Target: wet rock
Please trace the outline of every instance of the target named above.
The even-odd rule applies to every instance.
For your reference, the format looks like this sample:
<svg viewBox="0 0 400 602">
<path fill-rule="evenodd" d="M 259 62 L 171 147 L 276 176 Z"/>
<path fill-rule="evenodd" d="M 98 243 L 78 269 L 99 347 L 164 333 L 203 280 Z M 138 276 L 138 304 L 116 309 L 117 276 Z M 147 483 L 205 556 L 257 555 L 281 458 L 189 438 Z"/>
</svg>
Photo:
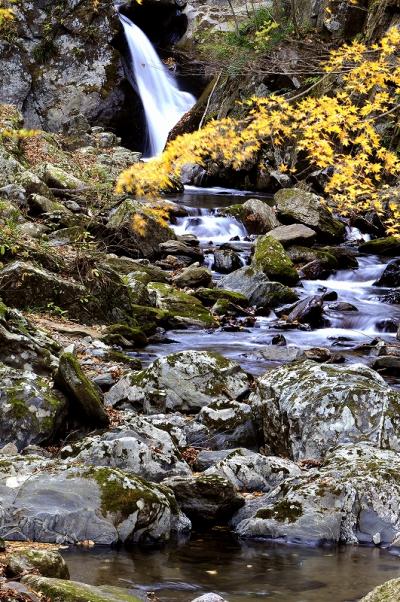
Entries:
<svg viewBox="0 0 400 602">
<path fill-rule="evenodd" d="M 181 288 L 187 287 L 191 288 L 208 287 L 212 282 L 212 277 L 211 273 L 208 269 L 204 267 L 200 267 L 198 263 L 196 263 L 184 269 L 178 274 L 172 278 L 172 282 L 177 286 Z"/>
<path fill-rule="evenodd" d="M 0 364 L 0 447 L 10 442 L 15 443 L 19 450 L 31 444 L 41 444 L 54 439 L 65 422 L 67 411 L 67 403 L 65 398 L 59 393 L 55 391 L 46 379 L 38 376 L 32 372 L 10 368 L 4 364 Z"/>
<path fill-rule="evenodd" d="M 364 597 L 359 602 L 394 602 L 400 598 L 400 578 L 394 579 L 388 581 L 383 584 L 376 587 Z"/>
<path fill-rule="evenodd" d="M 247 298 L 250 305 L 266 308 L 274 307 L 298 300 L 298 294 L 290 288 L 278 282 L 271 282 L 264 273 L 250 266 L 241 268 L 222 278 L 218 281 L 217 286 L 223 289 L 231 290 L 242 294 Z"/>
<path fill-rule="evenodd" d="M 136 258 L 142 257 L 147 258 L 156 257 L 159 253 L 159 247 L 161 243 L 175 239 L 175 234 L 166 224 L 155 217 L 151 207 L 138 201 L 126 200 L 111 214 L 106 226 L 105 239 L 109 250 L 115 252 L 120 252 L 131 257 Z"/>
<path fill-rule="evenodd" d="M 6 570 L 8 575 L 14 577 L 20 577 L 24 574 L 38 572 L 41 576 L 53 578 L 65 579 L 69 579 L 69 573 L 67 565 L 65 561 L 59 552 L 50 549 L 46 550 L 36 549 L 24 549 L 11 552 L 7 557 L 7 561 Z"/>
<path fill-rule="evenodd" d="M 312 244 L 316 238 L 316 232 L 310 228 L 301 224 L 292 224 L 290 225 L 277 227 L 269 232 L 269 235 L 277 240 L 285 247 L 292 245 Z"/>
<path fill-rule="evenodd" d="M 208 593 L 198 597 L 197 597 L 190 602 L 227 602 L 227 601 L 217 594 L 213 593 Z"/>
<path fill-rule="evenodd" d="M 311 280 L 326 279 L 331 275 L 333 271 L 328 262 L 324 259 L 316 259 L 302 266 L 298 273 L 301 279 Z"/>
<path fill-rule="evenodd" d="M 71 400 L 72 404 L 74 417 L 88 425 L 95 427 L 106 427 L 109 423 L 109 419 L 104 407 L 100 391 L 85 375 L 76 357 L 71 353 L 63 353 L 60 358 L 59 367 L 56 379 L 58 385 L 68 396 Z"/>
<path fill-rule="evenodd" d="M 122 404 L 129 404 L 149 414 L 178 410 L 184 412 L 193 413 L 214 401 L 234 400 L 242 397 L 249 391 L 249 380 L 247 375 L 236 362 L 228 360 L 216 353 L 201 351 L 185 351 L 174 353 L 156 360 L 146 369 L 136 373 L 131 373 L 121 379 L 105 396 L 106 404 L 116 407 Z"/>
<path fill-rule="evenodd" d="M 339 220 L 335 219 L 324 205 L 322 198 L 312 193 L 299 189 L 281 189 L 275 194 L 274 198 L 277 208 L 278 217 L 282 222 L 287 224 L 296 223 L 302 224 L 316 231 L 320 239 L 325 242 L 330 241 L 339 241 L 343 240 L 345 233 L 345 226 Z"/>
<path fill-rule="evenodd" d="M 400 287 L 400 259 L 396 259 L 389 262 L 385 269 L 383 273 L 378 280 L 373 283 L 374 286 L 389 287 Z"/>
<path fill-rule="evenodd" d="M 193 326 L 201 328 L 213 327 L 215 324 L 214 320 L 210 313 L 197 298 L 177 289 L 170 285 L 162 283 L 153 283 L 148 284 L 149 293 L 154 296 L 154 305 L 161 310 L 166 310 L 174 319 L 175 324 L 179 327 L 184 327 Z"/>
<path fill-rule="evenodd" d="M 118 587 L 108 586 L 95 586 L 73 581 L 43 577 L 35 575 L 28 575 L 22 578 L 22 582 L 29 587 L 47 597 L 52 602 L 92 602 L 130 602 L 141 602 L 138 598 L 129 593 L 129 590 Z"/>
<path fill-rule="evenodd" d="M 186 476 L 190 474 L 189 466 L 182 459 L 169 433 L 164 429 L 158 428 L 139 416 L 124 421 L 124 425 L 104 434 L 87 437 L 75 444 L 64 447 L 61 451 L 61 457 L 66 458 L 70 457 L 83 464 L 94 466 L 102 466 L 121 469 L 131 474 L 137 475 L 153 482 L 158 482 L 168 476 Z"/>
<path fill-rule="evenodd" d="M 302 472 L 297 464 L 286 459 L 272 456 L 265 456 L 258 453 L 252 452 L 247 449 L 237 449 L 234 450 L 205 471 L 207 475 L 214 474 L 225 478 L 231 482 L 235 488 L 241 491 L 257 491 L 268 492 L 272 490 L 286 479 L 300 476 Z"/>
<path fill-rule="evenodd" d="M 313 264 L 313 262 L 317 262 L 327 273 L 331 272 L 339 267 L 338 261 L 333 254 L 328 251 L 320 249 L 306 247 L 298 245 L 291 245 L 286 251 L 290 259 L 297 265 L 302 265 Z"/>
<path fill-rule="evenodd" d="M 103 265 L 106 267 L 111 269 L 122 276 L 134 273 L 136 277 L 138 272 L 145 276 L 147 282 L 166 282 L 169 278 L 169 274 L 163 270 L 151 263 L 146 259 L 139 259 L 137 260 L 123 256 L 119 256 L 112 254 L 106 254 L 103 259 Z"/>
<path fill-rule="evenodd" d="M 244 500 L 229 481 L 222 477 L 215 475 L 203 475 L 188 477 L 175 477 L 163 480 L 163 484 L 172 489 L 176 498 L 178 505 L 194 524 L 200 525 L 221 524 L 226 523 L 236 510 L 237 510 L 244 504 Z"/>
<path fill-rule="evenodd" d="M 85 297 L 86 290 L 84 286 L 73 281 L 67 280 L 42 268 L 37 267 L 28 262 L 20 261 L 14 261 L 0 271 L 0 284 L 3 299 L 8 305 L 18 308 L 25 308 L 34 306 L 40 308 L 47 308 L 49 303 L 78 313 L 82 311 L 81 298 Z"/>
<path fill-rule="evenodd" d="M 284 346 L 272 345 L 257 351 L 257 356 L 261 357 L 267 361 L 274 362 L 286 363 L 295 361 L 299 359 L 303 356 L 303 352 L 300 348 L 293 346 Z"/>
<path fill-rule="evenodd" d="M 239 256 L 235 251 L 228 249 L 215 250 L 214 255 L 213 269 L 220 273 L 230 273 L 242 266 L 242 262 Z"/>
<path fill-rule="evenodd" d="M 102 338 L 103 341 L 109 345 L 116 345 L 128 349 L 145 347 L 149 343 L 146 335 L 141 328 L 129 326 L 125 324 L 114 324 L 106 328 L 106 333 Z"/>
<path fill-rule="evenodd" d="M 250 398 L 254 411 L 258 411 L 263 425 L 265 444 L 276 454 L 296 459 L 307 458 L 322 458 L 329 448 L 344 442 L 351 442 L 367 441 L 376 446 L 396 450 L 400 449 L 400 424 L 398 418 L 400 394 L 389 387 L 376 372 L 360 364 L 342 367 L 306 361 L 299 365 L 285 366 L 267 373 L 258 380 L 258 389 Z"/>
<path fill-rule="evenodd" d="M 203 257 L 203 253 L 200 248 L 196 245 L 190 244 L 181 240 L 169 240 L 164 242 L 159 245 L 160 252 L 164 255 L 171 255 L 181 257 L 188 257 L 196 261 L 202 261 Z"/>
<path fill-rule="evenodd" d="M 364 242 L 359 245 L 359 251 L 363 253 L 380 255 L 382 256 L 395 257 L 400 255 L 400 238 L 395 236 L 390 236 L 392 237 L 381 238 Z"/>
<path fill-rule="evenodd" d="M 269 206 L 266 202 L 256 199 L 249 199 L 240 206 L 240 216 L 249 233 L 256 234 L 265 234 L 271 230 L 278 227 L 280 223 L 276 216 L 274 209 Z"/>
<path fill-rule="evenodd" d="M 31 456 L 25 458 L 19 455 L 0 465 L 0 490 L 2 502 L 2 514 L 0 524 L 0 533 L 7 535 L 8 539 L 20 541 L 30 540 L 53 543 L 75 543 L 90 540 L 97 544 L 111 545 L 119 542 L 134 543 L 151 543 L 168 540 L 173 532 L 184 532 L 190 528 L 190 522 L 179 511 L 171 491 L 121 470 L 104 467 L 93 467 Z"/>
<path fill-rule="evenodd" d="M 312 469 L 302 476 L 289 479 L 277 487 L 271 494 L 250 502 L 233 517 L 233 523 L 238 534 L 243 537 L 264 537 L 284 542 L 321 544 L 326 543 L 356 543 L 389 545 L 395 541 L 400 526 L 398 511 L 400 493 L 397 475 L 399 456 L 393 451 L 378 449 L 364 443 L 349 443 L 338 447 L 329 453 L 320 469 Z"/>
<path fill-rule="evenodd" d="M 358 308 L 352 304 L 347 302 L 335 302 L 337 303 L 332 303 L 328 305 L 328 309 L 332 311 L 341 312 L 357 312 Z"/>
<path fill-rule="evenodd" d="M 373 362 L 371 367 L 375 370 L 379 371 L 381 373 L 397 375 L 400 373 L 400 357 L 391 355 L 382 355 Z"/>
<path fill-rule="evenodd" d="M 313 295 L 315 296 L 310 296 L 296 303 L 293 308 L 287 316 L 287 322 L 298 322 L 304 324 L 308 324 L 313 327 L 320 327 L 323 323 L 323 296 Z"/>
<path fill-rule="evenodd" d="M 329 258 L 333 258 L 337 261 L 336 266 L 332 263 L 332 267 L 336 267 L 340 269 L 357 269 L 359 266 L 357 258 L 357 254 L 356 250 L 349 247 L 337 246 L 325 246 L 321 248 L 320 247 L 319 252 L 326 254 Z"/>
<path fill-rule="evenodd" d="M 201 409 L 196 420 L 208 428 L 207 446 L 213 449 L 224 449 L 242 446 L 254 449 L 258 447 L 259 439 L 251 407 L 247 403 L 227 399 L 223 400 L 213 401 Z"/>
<path fill-rule="evenodd" d="M 386 319 L 378 320 L 375 325 L 376 329 L 380 332 L 384 332 L 395 333 L 397 332 L 398 324 L 394 319 L 388 318 L 384 318 Z"/>
<path fill-rule="evenodd" d="M 256 242 L 255 250 L 252 262 L 252 266 L 265 274 L 272 280 L 280 282 L 284 284 L 292 285 L 297 283 L 299 277 L 289 257 L 287 256 L 281 243 L 270 236 L 266 235 L 258 238 Z"/>
<path fill-rule="evenodd" d="M 392 304 L 397 305 L 395 304 L 400 304 L 400 290 L 392 290 L 385 294 L 378 297 L 380 301 L 384 302 L 382 303 Z"/>
</svg>

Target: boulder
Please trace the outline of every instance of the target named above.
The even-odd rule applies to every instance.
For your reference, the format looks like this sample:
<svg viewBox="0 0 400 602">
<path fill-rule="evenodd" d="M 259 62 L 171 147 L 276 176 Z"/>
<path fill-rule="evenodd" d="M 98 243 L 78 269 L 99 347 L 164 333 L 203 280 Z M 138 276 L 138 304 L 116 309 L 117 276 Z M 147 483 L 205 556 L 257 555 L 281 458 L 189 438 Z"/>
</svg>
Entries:
<svg viewBox="0 0 400 602">
<path fill-rule="evenodd" d="M 373 283 L 374 286 L 387 287 L 400 287 L 400 259 L 396 259 L 389 262 L 385 269 L 383 273 L 378 280 Z"/>
<path fill-rule="evenodd" d="M 190 258 L 195 261 L 202 261 L 204 256 L 202 251 L 198 245 L 189 244 L 187 241 L 181 240 L 167 240 L 166 242 L 162 242 L 159 246 L 160 251 L 162 255 L 166 256 L 171 255 L 179 257 L 186 257 Z"/>
<path fill-rule="evenodd" d="M 111 586 L 95 586 L 73 581 L 44 577 L 36 575 L 28 575 L 22 578 L 22 583 L 28 586 L 43 596 L 51 602 L 140 602 L 139 598 L 129 593 L 129 590 L 123 588 Z"/>
<path fill-rule="evenodd" d="M 187 477 L 175 477 L 163 480 L 163 483 L 173 491 L 178 504 L 182 510 L 190 519 L 195 525 L 205 525 L 226 523 L 230 519 L 234 512 L 244 504 L 244 500 L 231 483 L 226 479 L 222 477 L 214 475 L 203 475 Z"/>
<path fill-rule="evenodd" d="M 288 479 L 269 494 L 248 502 L 233 518 L 232 522 L 238 535 L 245 537 L 263 537 L 280 541 L 305 544 L 342 543 L 354 544 L 397 545 L 397 539 L 400 528 L 399 514 L 400 492 L 398 473 L 400 466 L 399 454 L 389 450 L 378 449 L 365 443 L 350 443 L 341 445 L 329 452 L 320 468 L 310 469 L 301 476 Z"/>
<path fill-rule="evenodd" d="M 200 300 L 205 306 L 213 305 L 220 300 L 226 300 L 232 303 L 241 307 L 246 307 L 248 304 L 248 300 L 246 296 L 240 293 L 228 290 L 221 289 L 215 288 L 200 288 L 195 291 L 194 296 Z"/>
<path fill-rule="evenodd" d="M 248 299 L 249 305 L 265 308 L 271 308 L 298 300 L 298 294 L 287 286 L 277 282 L 271 282 L 263 272 L 251 266 L 243 267 L 220 279 L 216 285 L 220 288 L 230 290 L 242 294 Z"/>
<path fill-rule="evenodd" d="M 186 476 L 190 474 L 189 466 L 182 460 L 169 432 L 163 429 L 158 428 L 140 417 L 135 417 L 125 421 L 124 426 L 116 428 L 103 434 L 87 437 L 77 443 L 64 447 L 61 451 L 61 457 L 66 458 L 70 457 L 83 464 L 94 466 L 103 466 L 121 469 L 131 474 L 135 474 L 153 482 L 158 482 L 168 476 Z"/>
<path fill-rule="evenodd" d="M 259 439 L 256 426 L 253 419 L 252 409 L 248 404 L 240 401 L 226 399 L 224 400 L 213 401 L 201 409 L 196 419 L 200 423 L 206 426 L 208 430 L 207 437 L 207 447 L 214 449 L 224 449 L 245 446 L 251 448 L 258 448 Z"/>
<path fill-rule="evenodd" d="M 86 296 L 86 290 L 84 286 L 73 281 L 67 280 L 42 268 L 37 267 L 31 263 L 17 260 L 9 264 L 0 271 L 0 286 L 4 302 L 12 307 L 21 308 L 47 308 L 54 305 L 82 314 L 82 301 Z"/>
<path fill-rule="evenodd" d="M 48 442 L 55 438 L 65 422 L 67 411 L 67 401 L 61 394 L 54 390 L 46 378 L 37 376 L 34 372 L 15 369 L 0 363 L 0 447 L 12 442 L 21 450 L 28 445 Z"/>
<path fill-rule="evenodd" d="M 400 237 L 396 236 L 388 236 L 390 237 L 376 239 L 365 242 L 362 242 L 359 246 L 359 251 L 363 253 L 370 254 L 374 254 L 382 256 L 393 257 L 400 255 Z"/>
<path fill-rule="evenodd" d="M 292 224 L 285 226 L 280 226 L 270 231 L 268 235 L 274 238 L 278 241 L 285 247 L 292 245 L 312 244 L 316 238 L 316 232 L 312 229 L 302 224 Z"/>
<path fill-rule="evenodd" d="M 200 301 L 193 296 L 179 290 L 168 284 L 151 282 L 148 287 L 151 296 L 153 295 L 155 307 L 167 311 L 174 319 L 176 326 L 181 327 L 191 327 L 208 328 L 214 326 L 215 322 L 210 313 L 202 304 Z"/>
<path fill-rule="evenodd" d="M 390 388 L 376 372 L 363 365 L 340 366 L 320 364 L 308 360 L 298 365 L 290 365 L 268 372 L 258 380 L 258 389 L 250 398 L 254 411 L 259 412 L 263 425 L 265 443 L 273 454 L 285 456 L 296 460 L 304 458 L 322 458 L 330 447 L 346 442 L 367 441 L 378 447 L 400 451 L 400 393 Z"/>
<path fill-rule="evenodd" d="M 185 351 L 174 353 L 156 360 L 147 368 L 139 372 L 129 374 L 121 379 L 105 396 L 106 404 L 116 407 L 126 403 L 148 414 L 178 410 L 182 412 L 195 413 L 203 407 L 214 401 L 234 400 L 243 397 L 249 390 L 249 380 L 247 375 L 236 362 L 228 360 L 216 353 L 201 351 Z"/>
<path fill-rule="evenodd" d="M 53 578 L 65 579 L 69 579 L 69 571 L 66 562 L 58 551 L 49 549 L 31 549 L 27 548 L 11 552 L 6 559 L 6 570 L 8 575 L 19 578 L 25 574 L 38 572 L 41 576 Z"/>
<path fill-rule="evenodd" d="M 71 463 L 33 456 L 13 456 L 0 465 L 0 492 L 2 503 L 2 512 L 0 522 L 0 533 L 12 540 L 21 541 L 29 540 L 41 542 L 75 544 L 89 539 L 96 544 L 110 545 L 119 543 L 151 543 L 168 540 L 173 532 L 182 532 L 190 528 L 190 521 L 179 512 L 172 492 L 166 488 L 148 482 L 130 473 L 106 467 L 92 467 L 72 461 Z"/>
<path fill-rule="evenodd" d="M 296 284 L 299 278 L 291 260 L 287 255 L 281 243 L 267 235 L 259 237 L 256 242 L 254 254 L 252 261 L 252 266 L 265 274 L 271 279 L 286 284 L 290 285 Z"/>
<path fill-rule="evenodd" d="M 272 456 L 265 456 L 258 453 L 252 452 L 247 449 L 235 449 L 206 470 L 204 474 L 208 475 L 213 474 L 223 477 L 230 481 L 237 490 L 250 492 L 256 491 L 268 492 L 272 490 L 284 481 L 288 479 L 300 476 L 302 472 L 297 464 L 286 459 Z"/>
<path fill-rule="evenodd" d="M 276 204 L 278 216 L 281 221 L 286 224 L 300 223 L 314 230 L 322 242 L 334 242 L 343 240 L 345 233 L 345 227 L 343 223 L 333 217 L 325 205 L 322 198 L 312 193 L 299 189 L 280 189 L 274 196 L 274 200 Z"/>
<path fill-rule="evenodd" d="M 101 392 L 85 375 L 76 357 L 71 353 L 63 353 L 60 358 L 58 371 L 56 377 L 56 381 L 59 388 L 65 392 L 70 399 L 72 405 L 73 417 L 92 427 L 106 427 L 109 423 L 109 419 L 104 407 Z"/>
<path fill-rule="evenodd" d="M 395 602 L 400 599 L 400 578 L 396 578 L 388 581 L 380 585 L 375 588 L 359 601 L 362 602 Z"/>
<path fill-rule="evenodd" d="M 159 255 L 159 244 L 175 238 L 175 234 L 167 225 L 164 220 L 157 217 L 157 211 L 150 205 L 131 200 L 126 200 L 113 212 L 112 212 L 106 225 L 105 239 L 109 250 L 115 252 L 120 252 L 131 257 L 136 258 L 142 257 L 147 258 L 151 258 Z"/>
<path fill-rule="evenodd" d="M 278 227 L 280 223 L 276 216 L 274 209 L 270 207 L 267 203 L 258 199 L 249 199 L 240 206 L 240 217 L 247 229 L 249 233 L 256 234 L 265 234 L 273 229 Z"/>
<path fill-rule="evenodd" d="M 242 262 L 240 256 L 236 252 L 231 249 L 219 249 L 213 252 L 214 259 L 212 268 L 216 271 L 220 273 L 230 273 L 242 266 Z"/>
<path fill-rule="evenodd" d="M 190 602 L 227 602 L 227 600 L 226 600 L 219 595 L 214 593 L 208 593 L 198 597 L 197 597 Z"/>
<path fill-rule="evenodd" d="M 206 267 L 201 267 L 197 264 L 193 264 L 188 267 L 183 269 L 182 271 L 172 278 L 172 282 L 178 287 L 183 288 L 187 287 L 192 288 L 206 287 L 210 286 L 212 280 L 212 276 L 210 271 Z"/>
<path fill-rule="evenodd" d="M 313 295 L 299 301 L 292 307 L 287 317 L 287 322 L 297 322 L 303 324 L 308 324 L 313 327 L 318 327 L 323 325 L 323 296 L 319 295 Z"/>
<path fill-rule="evenodd" d="M 85 184 L 80 180 L 70 173 L 68 173 L 64 170 L 50 163 L 46 163 L 40 167 L 39 174 L 41 178 L 49 187 L 64 190 L 78 190 L 85 188 Z"/>
</svg>

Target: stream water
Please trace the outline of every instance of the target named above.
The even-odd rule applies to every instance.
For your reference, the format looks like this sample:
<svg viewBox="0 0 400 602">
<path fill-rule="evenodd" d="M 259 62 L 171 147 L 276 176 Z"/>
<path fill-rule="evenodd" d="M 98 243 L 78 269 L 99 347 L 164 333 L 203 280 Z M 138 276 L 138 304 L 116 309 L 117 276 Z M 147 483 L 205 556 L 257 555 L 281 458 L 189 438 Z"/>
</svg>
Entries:
<svg viewBox="0 0 400 602">
<path fill-rule="evenodd" d="M 225 530 L 215 530 L 207 534 L 193 534 L 190 540 L 156 549 L 112 550 L 107 549 L 83 550 L 67 550 L 64 554 L 69 566 L 72 578 L 94 584 L 109 584 L 127 587 L 144 599 L 146 592 L 153 591 L 160 602 L 188 602 L 203 593 L 215 591 L 231 602 L 254 602 L 263 599 L 273 602 L 348 602 L 357 600 L 381 582 L 400 576 L 400 558 L 382 549 L 350 546 L 330 549 L 275 545 L 267 542 L 238 540 Z M 323 287 L 338 292 L 338 300 L 354 304 L 359 312 L 326 311 L 330 323 L 328 327 L 310 331 L 284 330 L 288 345 L 304 348 L 323 346 L 349 354 L 346 361 L 361 361 L 362 357 L 352 357 L 353 348 L 378 336 L 390 341 L 395 339 L 395 333 L 382 333 L 376 323 L 383 319 L 400 320 L 400 306 L 384 304 L 377 297 L 387 291 L 373 286 L 373 282 L 382 274 L 386 263 L 374 256 L 360 256 L 357 270 L 341 270 L 324 281 L 303 281 L 297 290 L 304 297 L 317 292 Z M 255 325 L 240 332 L 189 330 L 167 332 L 173 343 L 152 345 L 146 349 L 143 359 L 149 361 L 157 356 L 185 349 L 216 350 L 237 361 L 248 371 L 259 374 L 278 363 L 263 358 L 262 350 L 269 346 L 273 334 L 283 333 L 276 327 L 276 315 L 272 312 L 269 316 L 257 318 Z M 218 217 L 218 208 L 243 201 L 254 194 L 221 189 L 196 189 L 188 187 L 184 193 L 171 199 L 187 208 L 188 216 L 180 219 L 174 227 L 177 233 L 191 233 L 197 235 L 204 250 L 218 246 L 234 237 L 240 238 L 232 243 L 246 262 L 251 246 L 243 226 L 233 218 Z M 400 377 L 393 380 L 398 384 Z"/>
</svg>

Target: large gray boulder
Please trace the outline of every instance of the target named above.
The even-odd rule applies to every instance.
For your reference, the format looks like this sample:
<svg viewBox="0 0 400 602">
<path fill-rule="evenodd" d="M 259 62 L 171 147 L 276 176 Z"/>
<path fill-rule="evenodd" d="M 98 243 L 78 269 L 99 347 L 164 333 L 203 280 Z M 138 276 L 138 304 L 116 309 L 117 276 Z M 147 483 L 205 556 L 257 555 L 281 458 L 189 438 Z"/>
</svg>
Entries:
<svg viewBox="0 0 400 602">
<path fill-rule="evenodd" d="M 269 232 L 269 236 L 273 237 L 285 247 L 292 245 L 312 244 L 316 238 L 316 234 L 314 230 L 302 224 L 290 224 L 292 225 L 280 226 L 275 228 Z"/>
<path fill-rule="evenodd" d="M 366 443 L 350 443 L 339 446 L 328 454 L 320 468 L 310 470 L 302 476 L 288 479 L 268 494 L 248 502 L 235 516 L 232 521 L 236 531 L 241 537 L 264 537 L 286 542 L 309 543 L 359 543 L 381 545 L 397 545 L 400 528 L 399 512 L 400 504 L 400 486 L 398 476 L 400 456 L 394 451 L 378 449 Z"/>
<path fill-rule="evenodd" d="M 108 467 L 93 467 L 73 461 L 69 463 L 36 457 L 11 456 L 0 467 L 0 496 L 1 502 L 0 535 L 4 538 L 19 541 L 29 540 L 42 542 L 75 544 L 89 539 L 97 544 L 111 545 L 119 542 L 134 543 L 149 543 L 168 540 L 173 532 L 181 532 L 190 529 L 190 521 L 179 512 L 172 491 L 148 482 L 130 473 Z"/>
<path fill-rule="evenodd" d="M 119 53 L 110 43 L 119 30 L 118 18 L 113 4 L 100 0 L 96 10 L 90 0 L 79 2 L 68 0 L 55 8 L 51 0 L 39 2 L 19 4 L 14 7 L 15 16 L 12 35 L 2 38 L 0 46 L 0 79 L 2 83 L 0 94 L 0 102 L 13 104 L 23 111 L 27 126 L 53 131 L 58 131 L 67 126 L 80 114 L 87 121 L 105 125 L 113 123 L 116 115 L 125 102 L 124 77 Z"/>
<path fill-rule="evenodd" d="M 297 464 L 287 459 L 271 456 L 266 456 L 242 448 L 233 450 L 223 458 L 207 469 L 204 474 L 208 475 L 213 474 L 218 475 L 227 479 L 239 490 L 248 492 L 255 491 L 269 492 L 281 483 L 289 478 L 300 476 L 302 472 Z"/>
<path fill-rule="evenodd" d="M 254 449 L 258 447 L 259 439 L 256 426 L 254 420 L 252 409 L 248 403 L 229 399 L 219 399 L 208 404 L 201 409 L 196 419 L 201 424 L 207 426 L 206 446 L 215 449 L 220 449 L 233 448 L 242 446 Z"/>
<path fill-rule="evenodd" d="M 10 368 L 4 364 L 0 364 L 0 447 L 14 442 L 19 450 L 31 444 L 39 444 L 47 442 L 55 437 L 64 423 L 67 413 L 67 401 L 62 395 L 54 390 L 48 381 L 32 372 Z"/>
<path fill-rule="evenodd" d="M 338 241 L 343 240 L 345 233 L 345 227 L 343 223 L 333 217 L 324 204 L 323 199 L 312 193 L 299 189 L 294 188 L 292 189 L 283 189 L 279 191 L 274 195 L 278 216 L 284 224 L 300 223 L 316 231 L 318 235 L 323 242 Z"/>
<path fill-rule="evenodd" d="M 268 235 L 258 237 L 255 247 L 254 255 L 252 261 L 252 265 L 255 269 L 260 271 L 267 275 L 269 279 L 283 283 L 283 284 L 292 285 L 296 284 L 299 279 L 298 274 L 290 258 L 286 253 L 282 244 L 278 240 Z"/>
<path fill-rule="evenodd" d="M 252 305 L 264 308 L 275 307 L 296 301 L 298 300 L 298 295 L 289 287 L 279 282 L 271 282 L 266 274 L 261 271 L 251 266 L 245 266 L 223 277 L 218 281 L 217 286 L 222 289 L 230 290 L 244 295 L 248 300 L 250 305 Z"/>
<path fill-rule="evenodd" d="M 182 459 L 169 433 L 165 430 L 160 429 L 141 417 L 135 417 L 126 421 L 123 427 L 119 427 L 103 434 L 87 437 L 75 444 L 64 447 L 61 451 L 62 457 L 70 457 L 87 465 L 117 468 L 137 475 L 153 482 L 158 482 L 169 476 L 189 476 L 190 468 Z"/>
<path fill-rule="evenodd" d="M 236 362 L 231 361 L 218 354 L 204 351 L 183 351 L 157 359 L 147 368 L 139 372 L 133 372 L 122 378 L 105 396 L 105 403 L 116 407 L 123 405 L 128 405 L 149 414 L 178 410 L 182 412 L 194 413 L 213 401 L 223 400 L 233 400 L 246 394 L 249 390 L 249 378 Z"/>
<path fill-rule="evenodd" d="M 378 447 L 400 451 L 400 394 L 387 385 L 380 375 L 364 365 L 338 366 L 314 363 L 310 360 L 296 365 L 284 366 L 276 370 L 268 372 L 258 380 L 258 389 L 250 398 L 255 411 L 259 412 L 263 426 L 265 444 L 269 447 L 273 454 L 286 456 L 295 459 L 323 457 L 329 448 L 340 443 L 366 441 Z"/>
<path fill-rule="evenodd" d="M 240 217 L 250 233 L 259 234 L 264 234 L 281 225 L 276 216 L 274 209 L 270 207 L 267 203 L 258 199 L 249 199 L 240 207 Z"/>
</svg>

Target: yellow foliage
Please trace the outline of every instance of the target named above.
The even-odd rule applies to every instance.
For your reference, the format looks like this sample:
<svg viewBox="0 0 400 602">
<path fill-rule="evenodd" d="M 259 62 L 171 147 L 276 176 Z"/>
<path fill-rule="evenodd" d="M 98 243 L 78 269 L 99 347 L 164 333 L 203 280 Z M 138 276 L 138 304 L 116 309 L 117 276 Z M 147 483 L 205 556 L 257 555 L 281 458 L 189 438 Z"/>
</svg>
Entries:
<svg viewBox="0 0 400 602">
<path fill-rule="evenodd" d="M 248 101 L 248 116 L 241 120 L 229 118 L 209 122 L 202 130 L 181 136 L 169 143 L 163 154 L 149 162 L 136 164 L 121 174 L 117 187 L 118 192 L 132 192 L 139 196 L 155 196 L 169 185 L 172 177 L 178 176 L 184 164 L 191 163 L 203 165 L 210 160 L 224 167 L 241 169 L 250 161 L 262 167 L 262 150 L 268 147 L 274 149 L 282 147 L 296 148 L 305 154 L 311 167 L 323 168 L 333 167 L 333 173 L 324 189 L 342 215 L 373 209 L 385 217 L 388 232 L 400 235 L 400 212 L 398 206 L 388 205 L 381 193 L 382 181 L 389 181 L 400 174 L 400 161 L 396 154 L 385 147 L 382 135 L 375 126 L 382 117 L 395 116 L 400 106 L 400 68 L 398 55 L 400 48 L 400 30 L 393 26 L 380 42 L 369 48 L 357 41 L 332 51 L 325 67 L 327 74 L 340 78 L 340 86 L 331 96 L 294 98 L 292 102 L 274 94 L 265 98 L 255 97 Z M 281 171 L 297 175 L 296 159 L 286 159 L 280 166 Z"/>
</svg>

